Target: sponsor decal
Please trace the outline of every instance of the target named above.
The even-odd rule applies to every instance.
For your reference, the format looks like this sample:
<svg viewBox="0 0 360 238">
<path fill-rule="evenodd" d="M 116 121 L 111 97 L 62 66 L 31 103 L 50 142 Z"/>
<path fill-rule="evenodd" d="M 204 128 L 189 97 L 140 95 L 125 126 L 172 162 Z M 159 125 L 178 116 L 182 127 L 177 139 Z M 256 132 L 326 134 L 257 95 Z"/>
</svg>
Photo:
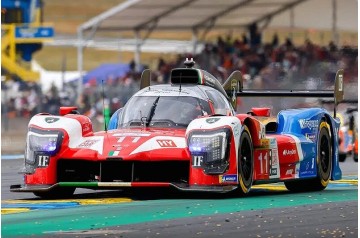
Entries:
<svg viewBox="0 0 360 238">
<path fill-rule="evenodd" d="M 111 156 L 118 156 L 120 152 L 121 151 L 110 151 L 108 155 Z"/>
<path fill-rule="evenodd" d="M 219 177 L 219 181 L 220 183 L 233 182 L 237 182 L 237 175 L 235 174 L 230 174 L 228 175 L 220 175 Z"/>
<path fill-rule="evenodd" d="M 204 156 L 198 155 L 194 155 L 193 158 L 193 166 L 196 167 L 201 167 L 204 160 Z"/>
<path fill-rule="evenodd" d="M 315 142 L 316 138 L 316 134 L 312 133 L 306 133 L 305 135 L 307 139 L 313 142 Z"/>
<path fill-rule="evenodd" d="M 292 175 L 294 170 L 292 169 L 288 169 L 285 174 L 288 175 Z"/>
<path fill-rule="evenodd" d="M 231 82 L 232 96 L 231 98 L 232 104 L 235 108 L 237 98 L 236 95 L 236 91 L 237 85 L 238 83 L 236 79 L 232 79 Z"/>
<path fill-rule="evenodd" d="M 207 120 L 206 118 L 206 122 L 209 124 L 212 124 L 220 120 L 220 118 L 209 118 Z"/>
<path fill-rule="evenodd" d="M 343 91 L 343 75 L 341 74 L 339 74 L 339 86 L 338 84 L 339 88 L 339 91 Z"/>
<path fill-rule="evenodd" d="M 37 155 L 38 167 L 47 167 L 49 163 L 50 156 L 46 155 Z"/>
<path fill-rule="evenodd" d="M 271 168 L 270 173 L 270 175 L 277 175 L 277 168 Z"/>
<path fill-rule="evenodd" d="M 301 171 L 300 173 L 300 177 L 304 175 L 314 175 L 315 173 L 315 172 L 311 170 L 306 170 L 308 171 Z"/>
<path fill-rule="evenodd" d="M 238 125 L 237 124 L 234 128 L 234 132 L 233 130 L 234 136 L 238 136 L 240 133 L 240 126 Z"/>
<path fill-rule="evenodd" d="M 260 147 L 263 148 L 269 148 L 270 146 L 270 140 L 268 139 L 260 139 Z"/>
<path fill-rule="evenodd" d="M 85 124 L 83 127 L 82 132 L 85 133 L 89 132 L 91 129 L 89 124 Z"/>
<path fill-rule="evenodd" d="M 284 150 L 283 153 L 284 156 L 289 155 L 295 155 L 296 154 L 296 150 L 294 149 L 290 150 Z"/>
<path fill-rule="evenodd" d="M 99 141 L 100 140 L 87 140 L 83 142 L 76 147 L 83 148 L 88 148 L 90 147 Z"/>
<path fill-rule="evenodd" d="M 299 122 L 301 129 L 309 128 L 310 129 L 317 128 L 319 124 L 319 121 L 318 120 L 314 120 L 300 119 Z"/>
<path fill-rule="evenodd" d="M 156 140 L 158 144 L 162 147 L 177 147 L 175 143 L 171 140 Z"/>
<path fill-rule="evenodd" d="M 259 139 L 261 139 L 265 138 L 265 126 L 261 125 L 261 127 L 259 133 Z"/>
<path fill-rule="evenodd" d="M 270 141 L 270 148 L 275 149 L 273 148 L 277 148 L 277 143 L 275 138 L 271 138 L 269 139 Z"/>
<path fill-rule="evenodd" d="M 46 123 L 53 123 L 59 120 L 59 118 L 51 117 L 46 117 L 45 120 Z"/>
<path fill-rule="evenodd" d="M 276 149 L 271 149 L 271 156 L 272 160 L 271 161 L 271 165 L 274 166 L 278 165 L 278 150 Z"/>
</svg>

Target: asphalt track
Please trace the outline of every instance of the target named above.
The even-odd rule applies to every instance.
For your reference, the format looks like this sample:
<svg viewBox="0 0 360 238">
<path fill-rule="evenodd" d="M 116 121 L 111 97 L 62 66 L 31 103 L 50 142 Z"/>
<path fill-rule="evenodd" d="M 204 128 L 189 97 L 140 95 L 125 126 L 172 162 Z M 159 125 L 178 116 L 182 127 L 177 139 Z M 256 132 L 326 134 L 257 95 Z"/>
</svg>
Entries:
<svg viewBox="0 0 360 238">
<path fill-rule="evenodd" d="M 357 183 L 358 165 L 349 158 L 341 166 L 343 173 L 343 180 L 332 182 L 326 190 L 320 192 L 304 193 L 289 193 L 282 184 L 256 186 L 247 197 L 238 197 L 234 194 L 220 194 L 214 195 L 148 190 L 144 192 L 120 192 L 110 191 L 102 192 L 82 189 L 77 191 L 73 199 L 63 200 L 39 200 L 34 195 L 26 193 L 9 193 L 9 184 L 21 183 L 21 176 L 15 173 L 21 168 L 22 160 L 2 160 L 2 237 L 27 237 L 31 236 L 54 237 L 192 237 L 343 237 L 358 237 L 358 188 Z"/>
</svg>

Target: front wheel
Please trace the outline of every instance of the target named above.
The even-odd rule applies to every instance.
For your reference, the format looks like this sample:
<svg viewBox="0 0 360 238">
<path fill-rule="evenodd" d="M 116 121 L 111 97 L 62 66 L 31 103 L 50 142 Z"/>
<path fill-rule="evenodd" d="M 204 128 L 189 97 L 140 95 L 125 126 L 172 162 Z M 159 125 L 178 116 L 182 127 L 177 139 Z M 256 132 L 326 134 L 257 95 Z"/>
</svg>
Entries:
<svg viewBox="0 0 360 238">
<path fill-rule="evenodd" d="M 239 189 L 238 189 L 241 195 L 247 194 L 250 190 L 253 180 L 253 145 L 250 133 L 247 127 L 248 126 L 244 126 L 244 129 L 241 134 L 240 139 L 240 143 L 238 153 L 238 171 L 239 185 Z"/>
</svg>

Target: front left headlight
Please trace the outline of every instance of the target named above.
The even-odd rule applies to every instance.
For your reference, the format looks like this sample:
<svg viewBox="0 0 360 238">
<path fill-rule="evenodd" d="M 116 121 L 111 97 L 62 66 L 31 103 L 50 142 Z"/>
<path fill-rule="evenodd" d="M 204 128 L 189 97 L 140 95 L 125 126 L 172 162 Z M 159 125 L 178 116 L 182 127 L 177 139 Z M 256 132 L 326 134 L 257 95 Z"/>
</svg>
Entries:
<svg viewBox="0 0 360 238">
<path fill-rule="evenodd" d="M 212 131 L 195 131 L 190 134 L 188 138 L 188 144 L 192 157 L 197 159 L 197 161 L 193 161 L 193 166 L 203 167 L 206 173 L 212 174 L 216 174 L 223 173 L 227 169 L 228 161 L 228 155 L 230 139 L 230 130 L 226 128 L 218 130 Z"/>
</svg>

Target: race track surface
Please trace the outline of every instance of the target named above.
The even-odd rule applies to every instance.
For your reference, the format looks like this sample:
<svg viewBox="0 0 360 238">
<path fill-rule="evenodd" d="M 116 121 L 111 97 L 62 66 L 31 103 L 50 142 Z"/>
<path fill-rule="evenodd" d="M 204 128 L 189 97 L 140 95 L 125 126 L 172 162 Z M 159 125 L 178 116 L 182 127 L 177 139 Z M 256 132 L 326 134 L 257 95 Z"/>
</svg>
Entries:
<svg viewBox="0 0 360 238">
<path fill-rule="evenodd" d="M 255 186 L 247 197 L 239 197 L 235 194 L 213 194 L 183 193 L 165 190 L 149 190 L 138 192 L 106 191 L 78 190 L 73 199 L 61 200 L 40 200 L 31 194 L 23 193 L 9 193 L 9 185 L 21 182 L 21 176 L 13 172 L 21 167 L 22 160 L 2 160 L 2 237 L 27 237 L 31 236 L 56 237 L 186 237 L 358 237 L 358 206 L 357 165 L 350 159 L 341 164 L 344 175 L 343 180 L 331 182 L 326 190 L 320 192 L 292 193 L 286 190 L 282 183 L 271 185 Z"/>
</svg>

